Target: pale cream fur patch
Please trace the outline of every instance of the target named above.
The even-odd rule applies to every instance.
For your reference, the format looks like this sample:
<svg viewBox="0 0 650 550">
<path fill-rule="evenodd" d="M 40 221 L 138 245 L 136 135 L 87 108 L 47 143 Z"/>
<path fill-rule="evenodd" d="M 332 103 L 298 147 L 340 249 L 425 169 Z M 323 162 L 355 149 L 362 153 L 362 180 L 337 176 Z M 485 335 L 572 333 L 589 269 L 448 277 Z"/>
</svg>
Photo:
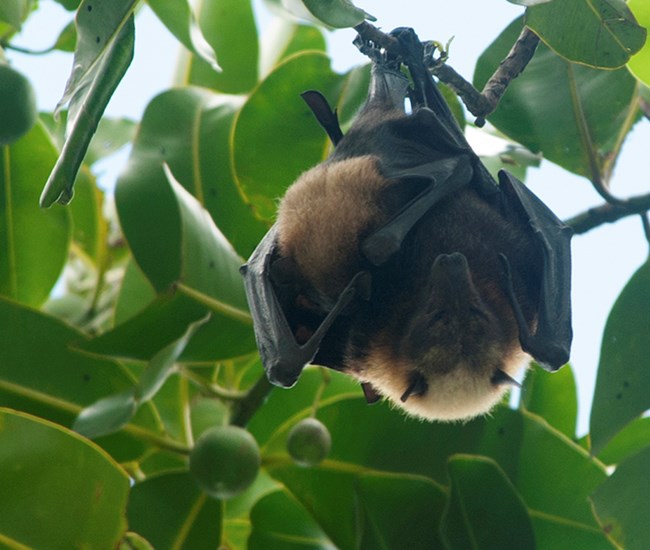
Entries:
<svg viewBox="0 0 650 550">
<path fill-rule="evenodd" d="M 293 258 L 304 276 L 323 294 L 335 297 L 339 294 L 358 270 L 359 248 L 359 234 L 384 222 L 377 203 L 378 193 L 391 182 L 379 174 L 376 157 L 362 156 L 331 163 L 323 163 L 304 173 L 288 190 L 280 205 L 278 215 L 278 241 L 281 255 Z"/>
<path fill-rule="evenodd" d="M 530 358 L 520 349 L 513 352 L 505 359 L 485 357 L 484 369 L 460 360 L 453 369 L 444 373 L 433 371 L 424 374 L 429 387 L 424 395 L 409 397 L 405 403 L 399 399 L 409 385 L 409 376 L 416 366 L 378 346 L 363 360 L 363 365 L 356 365 L 351 372 L 363 382 L 369 382 L 377 392 L 386 398 L 395 406 L 403 410 L 408 414 L 426 420 L 449 421 L 469 420 L 487 413 L 501 400 L 508 389 L 508 385 L 494 385 L 491 380 L 496 368 L 493 359 L 497 360 L 499 368 L 514 378 L 527 363 Z"/>
</svg>

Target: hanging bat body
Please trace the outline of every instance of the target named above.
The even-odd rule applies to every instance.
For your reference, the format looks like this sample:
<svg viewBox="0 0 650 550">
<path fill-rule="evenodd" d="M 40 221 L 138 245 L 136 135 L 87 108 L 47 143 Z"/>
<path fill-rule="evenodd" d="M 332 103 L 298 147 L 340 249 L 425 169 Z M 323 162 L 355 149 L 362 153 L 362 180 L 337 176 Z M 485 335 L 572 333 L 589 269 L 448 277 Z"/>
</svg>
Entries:
<svg viewBox="0 0 650 550">
<path fill-rule="evenodd" d="M 304 97 L 336 145 L 329 159 L 303 174 L 288 190 L 280 206 L 277 221 L 242 269 L 262 360 L 270 380 L 281 386 L 293 386 L 305 364 L 316 363 L 348 373 L 361 381 L 368 402 L 383 396 L 415 416 L 441 420 L 467 419 L 486 412 L 500 399 L 530 355 L 547 368 L 554 371 L 568 360 L 571 339 L 570 286 L 570 230 L 534 195 L 509 173 L 501 172 L 497 185 L 469 146 L 424 65 L 422 45 L 411 29 L 398 29 L 392 33 L 402 48 L 397 59 L 382 54 L 373 64 L 369 98 L 345 137 L 323 97 L 311 91 Z M 413 84 L 399 71 L 400 64 L 407 66 Z M 411 113 L 405 113 L 405 97 L 410 97 Z"/>
</svg>

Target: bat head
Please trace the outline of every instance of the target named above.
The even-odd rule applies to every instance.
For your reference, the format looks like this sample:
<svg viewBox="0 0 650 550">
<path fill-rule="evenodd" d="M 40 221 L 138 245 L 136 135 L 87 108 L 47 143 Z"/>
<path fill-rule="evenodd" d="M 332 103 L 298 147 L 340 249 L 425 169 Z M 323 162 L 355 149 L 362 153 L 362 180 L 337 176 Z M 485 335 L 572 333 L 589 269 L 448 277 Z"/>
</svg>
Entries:
<svg viewBox="0 0 650 550">
<path fill-rule="evenodd" d="M 475 285 L 465 256 L 460 253 L 438 255 L 432 266 L 428 286 L 409 306 L 411 313 L 396 347 L 392 343 L 395 335 L 383 334 L 355 370 L 363 382 L 371 385 L 379 393 L 410 414 L 426 419 L 449 420 L 469 419 L 487 412 L 502 398 L 509 385 L 517 384 L 513 377 L 521 367 L 526 357 L 518 342 L 516 330 L 502 323 L 499 315 L 495 314 L 493 300 L 485 299 L 481 290 Z M 373 365 L 369 369 L 362 365 Z"/>
</svg>

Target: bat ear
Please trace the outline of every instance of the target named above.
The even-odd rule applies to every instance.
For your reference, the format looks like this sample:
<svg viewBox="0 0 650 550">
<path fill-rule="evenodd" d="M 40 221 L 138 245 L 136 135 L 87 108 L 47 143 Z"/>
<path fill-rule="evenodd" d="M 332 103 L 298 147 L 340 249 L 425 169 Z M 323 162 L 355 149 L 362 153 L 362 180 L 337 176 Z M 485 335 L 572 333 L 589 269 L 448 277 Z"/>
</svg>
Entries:
<svg viewBox="0 0 650 550">
<path fill-rule="evenodd" d="M 308 106 L 321 126 L 326 132 L 334 145 L 337 145 L 343 137 L 343 133 L 340 127 L 336 110 L 331 108 L 327 100 L 320 92 L 313 90 L 309 90 L 302 93 L 301 96 Z"/>
</svg>

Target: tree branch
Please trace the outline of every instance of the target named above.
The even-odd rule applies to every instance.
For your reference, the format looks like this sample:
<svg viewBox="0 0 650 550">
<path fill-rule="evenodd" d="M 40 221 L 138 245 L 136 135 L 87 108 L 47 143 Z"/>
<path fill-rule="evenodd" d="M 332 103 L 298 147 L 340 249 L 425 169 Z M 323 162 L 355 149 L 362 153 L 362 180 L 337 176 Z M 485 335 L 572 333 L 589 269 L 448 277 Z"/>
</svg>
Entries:
<svg viewBox="0 0 650 550">
<path fill-rule="evenodd" d="M 531 30 L 525 27 L 508 54 L 485 85 L 481 93 L 450 66 L 440 59 L 428 58 L 425 62 L 432 73 L 437 76 L 440 81 L 446 84 L 454 90 L 472 114 L 477 117 L 475 124 L 482 127 L 485 123 L 485 118 L 496 109 L 500 100 L 511 81 L 523 71 L 534 55 L 539 39 Z M 365 42 L 371 42 L 392 53 L 399 54 L 397 41 L 392 37 L 384 33 L 368 22 L 364 21 L 354 28 Z"/>
<path fill-rule="evenodd" d="M 236 426 L 245 427 L 255 413 L 264 402 L 270 393 L 274 386 L 268 380 L 266 375 L 262 375 L 250 389 L 245 397 L 233 404 L 233 415 L 231 420 L 231 424 Z"/>
<path fill-rule="evenodd" d="M 650 209 L 650 193 L 629 198 L 614 204 L 608 203 L 592 208 L 565 221 L 570 226 L 571 226 L 576 234 L 582 234 L 588 231 L 606 223 L 612 223 L 627 216 L 643 214 Z"/>
</svg>

